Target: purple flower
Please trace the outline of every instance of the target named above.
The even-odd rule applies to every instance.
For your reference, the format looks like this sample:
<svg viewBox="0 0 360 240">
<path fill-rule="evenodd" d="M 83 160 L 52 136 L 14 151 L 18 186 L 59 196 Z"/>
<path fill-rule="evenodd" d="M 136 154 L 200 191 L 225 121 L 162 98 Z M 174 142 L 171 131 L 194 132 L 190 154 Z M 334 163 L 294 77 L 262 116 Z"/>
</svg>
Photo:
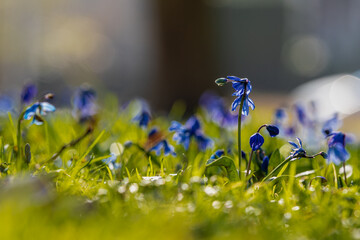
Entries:
<svg viewBox="0 0 360 240">
<path fill-rule="evenodd" d="M 27 105 L 31 103 L 35 97 L 37 93 L 37 87 L 33 84 L 27 84 L 23 89 L 21 95 L 21 101 L 22 103 Z"/>
<path fill-rule="evenodd" d="M 325 136 L 327 136 L 332 133 L 332 132 L 337 130 L 342 124 L 341 120 L 338 118 L 338 114 L 334 114 L 334 116 L 330 119 L 325 122 L 323 126 L 322 131 Z"/>
<path fill-rule="evenodd" d="M 189 147 L 191 138 L 194 138 L 200 150 L 204 150 L 207 148 L 212 146 L 213 144 L 212 140 L 204 135 L 201 129 L 199 120 L 194 116 L 193 116 L 188 119 L 188 121 L 184 124 L 186 125 L 181 125 L 179 122 L 173 121 L 170 126 L 169 131 L 174 131 L 175 133 L 173 137 L 174 140 L 177 141 L 177 144 L 181 144 L 185 147 L 186 151 Z"/>
<path fill-rule="evenodd" d="M 222 127 L 232 127 L 237 125 L 238 118 L 238 114 L 233 114 L 226 106 L 224 101 L 218 96 L 208 93 L 203 94 L 203 95 L 200 100 L 200 104 L 206 109 L 209 114 L 209 115 L 213 122 Z"/>
<path fill-rule="evenodd" d="M 297 104 L 293 107 L 295 107 L 295 110 L 298 121 L 303 125 L 306 125 L 307 121 L 307 117 L 305 112 L 305 108 L 302 106 L 298 104 Z"/>
<path fill-rule="evenodd" d="M 328 157 L 327 161 L 328 163 L 332 162 L 337 165 L 344 162 L 349 159 L 350 155 L 349 154 L 346 150 L 345 147 L 345 134 L 344 134 L 340 132 L 335 132 L 328 135 Z"/>
<path fill-rule="evenodd" d="M 268 156 L 265 156 L 263 159 L 261 166 L 260 166 L 262 171 L 265 172 L 266 176 L 268 174 L 269 158 Z"/>
<path fill-rule="evenodd" d="M 81 122 L 89 119 L 93 117 L 97 113 L 96 98 L 96 93 L 93 89 L 86 87 L 80 87 L 76 92 L 73 99 L 73 107 L 74 105 L 73 111 L 73 115 L 77 115 L 79 118 Z"/>
</svg>

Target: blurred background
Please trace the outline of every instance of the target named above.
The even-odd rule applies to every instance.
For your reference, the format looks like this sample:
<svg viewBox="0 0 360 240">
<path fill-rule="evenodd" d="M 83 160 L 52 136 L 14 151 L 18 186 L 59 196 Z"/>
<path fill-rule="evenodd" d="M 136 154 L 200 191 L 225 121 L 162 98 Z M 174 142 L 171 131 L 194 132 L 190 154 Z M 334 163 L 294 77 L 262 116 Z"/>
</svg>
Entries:
<svg viewBox="0 0 360 240">
<path fill-rule="evenodd" d="M 360 68 L 360 14 L 360 0 L 272 0 L 87 0 L 1 0 L 0 5 L 0 83 L 2 94 L 18 93 L 25 82 L 36 82 L 41 89 L 53 91 L 64 100 L 64 104 L 68 104 L 73 88 L 86 82 L 97 89 L 105 89 L 114 93 L 123 101 L 138 97 L 147 98 L 156 109 L 169 109 L 175 100 L 182 99 L 190 106 L 196 105 L 201 94 L 209 88 L 225 96 L 232 91 L 231 87 L 218 88 L 214 82 L 216 78 L 231 75 L 248 78 L 252 81 L 254 97 L 269 103 L 281 104 L 293 89 L 302 84 L 318 78 L 339 74 L 331 81 L 336 81 L 345 74 L 352 74 L 354 81 L 345 83 L 352 89 L 359 90 L 358 79 L 355 72 Z M 312 95 L 312 89 L 295 96 Z M 357 99 L 357 95 L 353 98 L 343 100 L 346 104 Z M 346 88 L 343 96 L 348 96 Z"/>
</svg>

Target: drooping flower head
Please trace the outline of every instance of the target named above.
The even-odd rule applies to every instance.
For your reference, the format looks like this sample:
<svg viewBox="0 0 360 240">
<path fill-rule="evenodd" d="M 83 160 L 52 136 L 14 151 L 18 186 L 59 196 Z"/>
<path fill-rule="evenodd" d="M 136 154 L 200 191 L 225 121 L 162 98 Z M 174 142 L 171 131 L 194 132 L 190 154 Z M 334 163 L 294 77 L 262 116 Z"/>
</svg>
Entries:
<svg viewBox="0 0 360 240">
<path fill-rule="evenodd" d="M 37 88 L 36 85 L 32 84 L 28 84 L 26 85 L 25 85 L 22 91 L 21 96 L 21 103 L 25 104 L 26 105 L 30 104 L 36 96 L 37 92 Z"/>
<path fill-rule="evenodd" d="M 345 148 L 346 141 L 345 140 L 345 134 L 344 134 L 340 132 L 334 132 L 328 135 L 328 157 L 327 161 L 328 163 L 332 162 L 337 165 L 344 162 L 349 159 L 350 155 L 349 154 Z"/>
<path fill-rule="evenodd" d="M 243 106 L 241 110 L 241 114 L 247 116 L 249 113 L 249 106 L 253 111 L 255 107 L 255 106 L 253 101 L 248 97 L 252 89 L 250 82 L 247 78 L 241 78 L 234 76 L 228 76 L 225 78 L 220 78 L 215 81 L 219 86 L 222 86 L 227 83 L 231 82 L 233 87 L 236 91 L 231 95 L 236 96 L 236 98 L 232 104 L 232 111 L 235 111 L 237 107 L 241 104 L 242 99 L 244 98 L 244 101 Z"/>
<path fill-rule="evenodd" d="M 23 119 L 28 120 L 32 119 L 33 117 L 32 124 L 38 125 L 42 125 L 44 121 L 44 119 L 40 116 L 47 115 L 45 114 L 49 112 L 53 112 L 57 109 L 51 104 L 46 102 L 36 102 L 25 110 L 24 114 Z"/>
<path fill-rule="evenodd" d="M 265 127 L 267 130 L 270 136 L 273 137 L 277 136 L 279 134 L 279 130 L 276 126 L 272 125 L 265 124 L 260 127 L 257 132 L 250 137 L 250 145 L 252 149 L 252 151 L 256 151 L 256 150 L 260 149 L 264 142 L 264 140 L 263 136 L 259 133 L 262 128 Z"/>
<path fill-rule="evenodd" d="M 170 126 L 169 131 L 174 131 L 175 133 L 173 137 L 174 140 L 177 141 L 177 144 L 181 144 L 185 147 L 186 151 L 189 147 L 191 138 L 194 138 L 200 150 L 204 150 L 209 147 L 211 147 L 213 143 L 212 140 L 204 135 L 201 129 L 200 123 L 198 119 L 194 116 L 193 116 L 188 119 L 188 120 L 185 124 L 185 125 L 180 124 L 179 122 L 173 121 Z"/>
<path fill-rule="evenodd" d="M 168 142 L 157 128 L 153 128 L 149 133 L 148 135 L 148 139 L 145 145 L 145 149 L 148 149 L 148 151 L 155 151 L 155 154 L 158 156 L 162 155 L 161 154 L 161 150 L 163 150 L 165 156 L 167 156 L 170 154 L 174 156 L 176 156 L 176 154 L 174 151 L 174 147 L 168 143 Z"/>
<path fill-rule="evenodd" d="M 92 118 L 97 113 L 96 96 L 96 91 L 88 87 L 80 87 L 76 92 L 73 98 L 73 115 L 78 117 L 81 123 L 82 122 Z"/>
<path fill-rule="evenodd" d="M 219 96 L 212 94 L 208 93 L 204 93 L 200 100 L 200 105 L 204 107 L 207 111 L 212 121 L 216 123 L 218 125 L 222 127 L 233 127 L 237 125 L 238 118 L 238 114 L 233 114 L 226 106 L 224 101 Z"/>
<path fill-rule="evenodd" d="M 302 142 L 300 138 L 296 138 L 298 143 L 298 144 L 295 143 L 291 141 L 288 142 L 293 146 L 292 151 L 290 155 L 293 158 L 300 158 L 306 156 L 306 152 L 303 148 Z"/>
<path fill-rule="evenodd" d="M 146 128 L 148 125 L 151 119 L 150 108 L 148 104 L 145 100 L 140 100 L 140 110 L 137 115 L 133 118 L 133 121 L 138 122 L 138 125 L 143 128 Z"/>
</svg>

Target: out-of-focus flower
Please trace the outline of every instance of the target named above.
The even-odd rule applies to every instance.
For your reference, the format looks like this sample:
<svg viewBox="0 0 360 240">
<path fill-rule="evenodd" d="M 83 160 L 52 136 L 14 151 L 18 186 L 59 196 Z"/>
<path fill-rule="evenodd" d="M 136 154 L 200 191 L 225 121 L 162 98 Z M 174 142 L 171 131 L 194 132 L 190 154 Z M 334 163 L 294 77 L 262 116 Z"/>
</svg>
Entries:
<svg viewBox="0 0 360 240">
<path fill-rule="evenodd" d="M 212 121 L 216 123 L 218 125 L 222 127 L 232 127 L 237 125 L 238 118 L 238 114 L 233 114 L 226 106 L 224 101 L 218 96 L 208 93 L 204 93 L 200 100 L 200 105 L 202 105 L 207 111 Z"/>
<path fill-rule="evenodd" d="M 300 158 L 306 156 L 306 152 L 303 148 L 302 142 L 300 138 L 296 138 L 298 142 L 298 144 L 295 143 L 291 141 L 288 142 L 295 148 L 292 148 L 292 151 L 290 155 L 293 158 Z"/>
<path fill-rule="evenodd" d="M 80 87 L 76 92 L 73 98 L 73 115 L 78 117 L 80 121 L 80 122 L 85 121 L 92 118 L 97 113 L 96 96 L 96 91 L 88 87 Z"/>
<path fill-rule="evenodd" d="M 307 121 L 306 113 L 305 112 L 305 108 L 302 106 L 298 104 L 295 104 L 294 109 L 295 107 L 295 112 L 298 120 L 302 125 L 306 125 Z"/>
<path fill-rule="evenodd" d="M 162 154 L 161 153 L 162 148 L 165 156 L 166 156 L 170 154 L 174 156 L 176 156 L 176 154 L 174 151 L 174 147 L 168 143 L 168 142 L 160 132 L 155 128 L 154 128 L 149 132 L 148 136 L 148 140 L 146 144 L 145 143 L 145 148 L 149 149 L 149 151 L 155 151 L 156 155 L 160 156 Z"/>
<path fill-rule="evenodd" d="M 36 96 L 37 92 L 37 88 L 36 85 L 32 84 L 28 84 L 26 85 L 25 85 L 22 91 L 21 96 L 21 101 L 22 103 L 27 105 L 31 103 Z"/>
<path fill-rule="evenodd" d="M 224 150 L 218 150 L 213 154 L 211 155 L 210 159 L 217 159 L 224 155 Z"/>
<path fill-rule="evenodd" d="M 338 114 L 334 114 L 334 116 L 325 122 L 323 126 L 322 131 L 325 136 L 327 136 L 332 133 L 332 132 L 337 130 L 341 127 L 342 123 L 343 122 L 339 119 Z"/>
<path fill-rule="evenodd" d="M 212 146 L 213 144 L 212 140 L 204 135 L 201 129 L 199 120 L 194 116 L 193 116 L 188 119 L 188 121 L 184 124 L 186 125 L 181 125 L 179 122 L 173 121 L 170 126 L 169 131 L 174 131 L 175 133 L 173 137 L 174 140 L 177 141 L 177 144 L 181 144 L 185 147 L 186 151 L 189 147 L 191 138 L 194 138 L 200 150 L 204 150 L 207 148 Z"/>
<path fill-rule="evenodd" d="M 36 102 L 25 110 L 24 114 L 23 119 L 28 120 L 32 118 L 33 118 L 32 123 L 33 124 L 38 125 L 42 125 L 44 121 L 42 117 L 40 116 L 45 115 L 46 115 L 47 112 L 53 112 L 57 109 L 51 104 L 46 102 Z"/>
<path fill-rule="evenodd" d="M 121 163 L 117 163 L 116 160 L 117 160 L 117 156 L 114 154 L 112 153 L 110 154 L 111 156 L 107 158 L 102 160 L 102 162 L 103 162 L 109 166 L 110 170 L 115 170 L 121 168 Z"/>
<path fill-rule="evenodd" d="M 337 165 L 344 162 L 349 159 L 350 156 L 348 152 L 346 151 L 345 146 L 345 134 L 344 134 L 340 132 L 334 132 L 328 135 L 328 156 L 327 161 L 328 163 L 332 162 Z"/>
<path fill-rule="evenodd" d="M 279 108 L 275 110 L 274 119 L 275 117 L 274 121 L 274 124 L 279 127 L 280 126 L 282 126 L 287 119 L 288 117 L 286 112 L 285 109 L 281 108 Z"/>
<path fill-rule="evenodd" d="M 12 110 L 14 106 L 13 100 L 10 97 L 6 96 L 0 96 L 0 114 L 6 113 Z"/>
<path fill-rule="evenodd" d="M 258 132 L 254 134 L 250 137 L 250 145 L 252 149 L 252 151 L 256 151 L 256 150 L 260 149 L 264 142 L 264 139 L 262 135 Z"/>
<path fill-rule="evenodd" d="M 145 100 L 140 100 L 140 108 L 141 108 L 139 113 L 133 118 L 133 121 L 138 122 L 139 126 L 145 128 L 147 127 L 151 119 L 150 108 L 148 104 Z"/>
<path fill-rule="evenodd" d="M 269 158 L 268 156 L 265 156 L 263 159 L 261 166 L 261 170 L 266 174 L 268 174 Z"/>
</svg>

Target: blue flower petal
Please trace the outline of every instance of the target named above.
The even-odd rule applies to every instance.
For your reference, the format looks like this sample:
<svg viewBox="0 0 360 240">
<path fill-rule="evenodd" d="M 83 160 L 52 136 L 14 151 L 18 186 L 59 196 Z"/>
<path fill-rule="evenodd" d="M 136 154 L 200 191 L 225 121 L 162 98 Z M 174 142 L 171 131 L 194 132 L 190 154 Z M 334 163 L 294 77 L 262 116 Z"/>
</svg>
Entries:
<svg viewBox="0 0 360 240">
<path fill-rule="evenodd" d="M 279 130 L 276 126 L 272 125 L 267 125 L 266 128 L 269 133 L 271 137 L 274 137 L 278 135 L 279 134 Z"/>
<path fill-rule="evenodd" d="M 264 139 L 260 133 L 257 133 L 253 134 L 250 138 L 250 145 L 253 151 L 255 151 L 259 149 L 260 149 L 264 142 Z"/>
</svg>

